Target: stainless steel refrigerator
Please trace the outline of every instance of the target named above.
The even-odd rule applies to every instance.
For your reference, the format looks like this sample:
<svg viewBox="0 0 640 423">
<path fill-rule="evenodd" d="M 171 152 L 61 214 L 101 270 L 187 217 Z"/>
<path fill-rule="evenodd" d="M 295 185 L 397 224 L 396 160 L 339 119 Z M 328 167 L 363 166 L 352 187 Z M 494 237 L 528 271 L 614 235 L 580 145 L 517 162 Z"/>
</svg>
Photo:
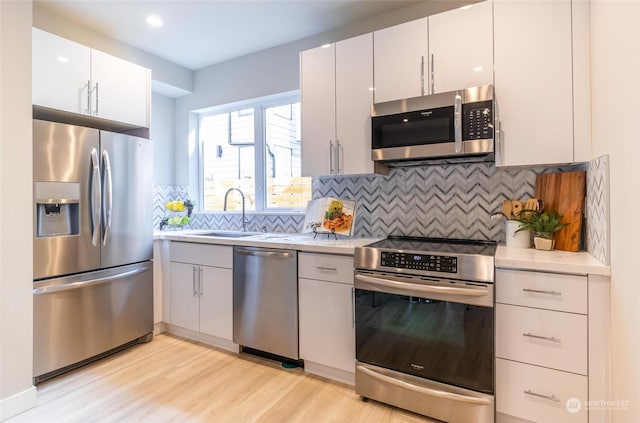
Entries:
<svg viewBox="0 0 640 423">
<path fill-rule="evenodd" d="M 128 345 L 151 339 L 153 329 L 152 222 L 152 148 L 150 140 L 96 129 L 38 120 L 33 120 L 34 218 L 34 379 L 36 383 Z"/>
</svg>

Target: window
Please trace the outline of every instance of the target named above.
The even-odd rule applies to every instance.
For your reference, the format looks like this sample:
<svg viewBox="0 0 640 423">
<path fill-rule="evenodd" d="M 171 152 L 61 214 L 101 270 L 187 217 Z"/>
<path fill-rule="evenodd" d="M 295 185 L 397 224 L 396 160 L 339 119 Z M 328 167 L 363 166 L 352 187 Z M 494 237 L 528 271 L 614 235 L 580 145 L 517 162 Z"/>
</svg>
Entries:
<svg viewBox="0 0 640 423">
<path fill-rule="evenodd" d="M 247 210 L 262 211 L 304 208 L 311 197 L 311 178 L 301 177 L 300 104 L 297 96 L 271 98 L 247 104 L 217 108 L 212 112 L 207 112 L 199 114 L 199 130 L 201 158 L 201 201 L 203 211 L 223 211 L 225 193 L 232 187 L 239 188 L 245 194 L 245 206 Z M 229 194 L 227 210 L 240 210 L 242 198 L 234 192 Z"/>
</svg>

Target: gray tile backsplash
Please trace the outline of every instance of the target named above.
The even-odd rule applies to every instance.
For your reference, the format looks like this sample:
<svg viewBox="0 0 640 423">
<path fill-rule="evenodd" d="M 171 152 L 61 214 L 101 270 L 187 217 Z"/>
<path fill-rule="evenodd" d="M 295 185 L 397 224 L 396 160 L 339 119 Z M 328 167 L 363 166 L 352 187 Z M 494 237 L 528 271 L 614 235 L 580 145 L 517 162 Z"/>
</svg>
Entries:
<svg viewBox="0 0 640 423">
<path fill-rule="evenodd" d="M 490 215 L 500 210 L 503 199 L 525 199 L 534 196 L 536 174 L 564 170 L 587 170 L 587 202 L 586 249 L 606 264 L 608 257 L 608 157 L 604 156 L 589 163 L 562 168 L 530 169 L 500 169 L 490 162 L 400 168 L 392 169 L 388 176 L 373 175 L 312 178 L 312 198 L 332 197 L 356 200 L 356 224 L 354 232 L 355 236 L 385 236 L 389 234 L 475 239 L 490 239 L 504 242 L 504 223 L 502 219 L 491 220 Z M 304 218 L 300 215 L 247 214 L 249 230 L 260 230 L 264 225 L 269 232 L 300 232 Z M 196 213 L 188 228 L 238 229 L 242 227 L 240 213 Z M 167 214 L 164 207 L 166 201 L 187 199 L 187 187 L 156 186 L 154 190 L 154 227 L 158 227 L 160 220 Z"/>
</svg>

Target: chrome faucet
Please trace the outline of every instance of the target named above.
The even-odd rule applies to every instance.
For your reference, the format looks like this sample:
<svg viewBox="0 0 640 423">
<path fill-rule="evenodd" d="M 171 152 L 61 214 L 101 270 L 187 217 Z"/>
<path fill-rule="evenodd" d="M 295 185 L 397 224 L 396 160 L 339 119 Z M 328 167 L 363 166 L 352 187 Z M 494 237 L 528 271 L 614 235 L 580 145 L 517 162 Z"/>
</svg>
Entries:
<svg viewBox="0 0 640 423">
<path fill-rule="evenodd" d="M 246 224 L 247 222 L 245 216 L 245 197 L 242 191 L 238 188 L 232 187 L 227 190 L 224 197 L 224 203 L 223 210 L 227 212 L 227 201 L 229 193 L 234 190 L 240 193 L 242 201 L 242 222 L 243 232 L 246 232 Z"/>
</svg>

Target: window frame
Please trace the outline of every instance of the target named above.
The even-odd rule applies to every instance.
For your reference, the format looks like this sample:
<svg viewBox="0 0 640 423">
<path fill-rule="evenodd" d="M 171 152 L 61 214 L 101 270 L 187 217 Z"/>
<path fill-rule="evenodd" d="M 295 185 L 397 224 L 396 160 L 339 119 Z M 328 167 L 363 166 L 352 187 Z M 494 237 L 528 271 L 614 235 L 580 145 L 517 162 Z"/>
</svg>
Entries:
<svg viewBox="0 0 640 423">
<path fill-rule="evenodd" d="M 267 208 L 266 189 L 267 176 L 266 171 L 266 156 L 267 152 L 266 141 L 265 110 L 272 107 L 301 102 L 300 90 L 292 91 L 224 105 L 194 111 L 196 115 L 196 126 L 198 170 L 197 190 L 200 213 L 237 213 L 237 211 L 204 210 L 204 155 L 203 140 L 200 133 L 200 127 L 203 118 L 212 115 L 232 112 L 250 108 L 254 108 L 254 130 L 255 190 L 255 210 L 247 210 L 247 214 L 304 214 L 305 210 L 304 206 L 296 208 Z"/>
</svg>

